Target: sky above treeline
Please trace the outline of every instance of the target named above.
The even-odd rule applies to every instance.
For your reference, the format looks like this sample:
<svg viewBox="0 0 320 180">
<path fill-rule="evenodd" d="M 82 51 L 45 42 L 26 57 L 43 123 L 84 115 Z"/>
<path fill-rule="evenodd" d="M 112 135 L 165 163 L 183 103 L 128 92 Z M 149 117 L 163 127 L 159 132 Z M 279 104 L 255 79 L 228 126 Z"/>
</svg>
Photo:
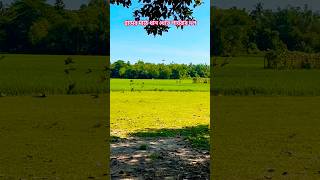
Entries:
<svg viewBox="0 0 320 180">
<path fill-rule="evenodd" d="M 172 63 L 187 64 L 191 63 L 196 64 L 210 64 L 210 0 L 204 0 L 204 4 L 195 9 L 193 14 L 197 22 L 197 26 L 187 26 L 182 30 L 172 26 L 169 31 L 160 36 L 147 35 L 147 33 L 142 26 L 130 26 L 126 27 L 123 22 L 126 20 L 133 20 L 133 10 L 140 6 L 135 0 L 132 6 L 128 9 L 121 6 L 111 5 L 110 10 L 110 57 L 112 62 L 119 60 L 129 61 L 132 63 L 142 60 L 146 62 L 157 63 L 166 63 L 164 64 Z"/>
<path fill-rule="evenodd" d="M 79 9 L 82 4 L 87 4 L 89 0 L 64 0 L 64 2 L 66 6 L 67 9 Z M 5 3 L 3 4 L 9 4 L 15 1 L 16 0 L 1 0 Z M 47 0 L 48 3 L 53 4 L 54 4 L 55 0 Z"/>
<path fill-rule="evenodd" d="M 287 7 L 289 5 L 295 7 L 299 7 L 303 8 L 305 4 L 307 4 L 309 9 L 313 10 L 314 11 L 320 11 L 320 0 L 211 0 L 211 5 L 213 5 L 222 8 L 228 8 L 235 7 L 249 9 L 249 10 L 253 8 L 256 4 L 260 2 L 263 3 L 265 9 L 277 9 L 278 7 L 283 8 Z"/>
</svg>

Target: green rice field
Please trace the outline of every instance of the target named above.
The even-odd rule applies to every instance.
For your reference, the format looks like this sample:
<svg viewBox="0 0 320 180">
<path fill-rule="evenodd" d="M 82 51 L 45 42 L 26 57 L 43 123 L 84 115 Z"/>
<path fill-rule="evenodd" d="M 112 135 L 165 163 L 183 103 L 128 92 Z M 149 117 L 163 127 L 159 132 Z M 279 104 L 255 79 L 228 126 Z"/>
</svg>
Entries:
<svg viewBox="0 0 320 180">
<path fill-rule="evenodd" d="M 230 64 L 225 65 L 223 68 L 217 66 L 214 70 L 213 90 L 211 91 L 216 95 L 242 95 L 279 96 L 311 96 L 320 95 L 320 71 L 315 69 L 301 70 L 281 70 L 263 69 L 263 57 L 236 57 L 230 59 Z M 223 58 L 218 58 L 218 63 L 223 62 Z"/>
<path fill-rule="evenodd" d="M 320 179 L 319 161 L 320 135 L 317 129 L 320 125 L 318 109 L 320 108 L 320 70 L 263 70 L 263 57 L 239 57 L 231 59 L 230 63 L 223 67 L 218 67 L 214 69 L 212 110 L 214 123 L 209 126 L 210 114 L 209 92 L 210 88 L 209 84 L 193 83 L 191 79 L 181 80 L 173 80 L 111 79 L 111 112 L 110 117 L 111 135 L 118 137 L 126 137 L 132 135 L 146 136 L 145 132 L 157 130 L 156 136 L 173 136 L 186 133 L 182 129 L 186 127 L 213 127 L 212 145 L 214 161 L 211 172 L 214 179 Z M 105 132 L 107 122 L 103 122 L 107 117 L 105 96 L 108 86 L 101 78 L 108 57 L 88 56 L 72 56 L 76 70 L 66 76 L 64 60 L 69 56 L 23 55 L 5 55 L 0 64 L 0 143 L 1 147 L 0 168 L 0 179 L 33 178 L 96 178 L 106 177 L 105 161 L 103 161 L 104 147 L 102 141 L 107 143 Z M 196 130 L 186 136 L 198 147 L 208 148 L 208 129 Z M 71 79 L 76 84 L 72 93 L 66 92 Z M 47 97 L 36 97 L 40 93 L 44 93 Z M 75 177 L 69 176 L 78 172 Z M 224 61 L 220 57 L 219 62 Z M 95 146 L 101 143 L 101 147 Z M 76 165 L 83 163 L 81 167 Z"/>
<path fill-rule="evenodd" d="M 226 179 L 230 180 L 249 179 L 319 179 L 320 175 L 319 162 L 320 138 L 319 128 L 320 124 L 319 118 L 320 98 L 320 70 L 269 70 L 263 69 L 263 58 L 259 57 L 238 57 L 233 59 L 223 68 L 215 68 L 214 87 L 213 100 L 211 105 L 213 115 L 212 124 L 213 130 L 211 139 L 212 145 L 212 156 L 214 160 L 212 163 L 211 176 L 214 179 Z M 222 57 L 217 60 L 223 62 Z"/>
</svg>

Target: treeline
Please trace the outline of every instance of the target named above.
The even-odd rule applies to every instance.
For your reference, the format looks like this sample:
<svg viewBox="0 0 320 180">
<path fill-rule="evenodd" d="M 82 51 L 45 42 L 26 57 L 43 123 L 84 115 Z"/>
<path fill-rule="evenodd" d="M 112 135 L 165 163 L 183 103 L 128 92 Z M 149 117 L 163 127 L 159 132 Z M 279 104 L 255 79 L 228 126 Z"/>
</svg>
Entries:
<svg viewBox="0 0 320 180">
<path fill-rule="evenodd" d="M 142 61 L 138 61 L 138 62 L 134 64 L 130 64 L 130 62 L 126 62 L 121 60 L 119 60 L 111 64 L 111 78 L 115 78 L 138 79 L 181 79 L 197 77 L 208 78 L 210 75 L 210 66 L 203 64 L 188 64 L 190 65 L 184 64 L 163 64 L 146 63 Z"/>
<path fill-rule="evenodd" d="M 57 54 L 86 54 L 105 55 L 109 54 L 109 11 L 104 0 L 90 0 L 88 4 L 83 4 L 79 10 L 70 10 L 66 9 L 63 0 L 56 0 L 55 4 L 51 5 L 44 0 L 15 0 L 12 4 L 6 5 L 0 0 L 0 52 L 5 53 L 14 53 Z"/>
<path fill-rule="evenodd" d="M 258 3 L 252 11 L 250 11 L 243 9 L 232 8 L 228 9 L 222 9 L 215 7 L 212 8 L 211 25 L 212 32 L 211 33 L 213 47 L 211 50 L 213 55 L 218 56 L 234 56 L 244 54 L 258 54 L 270 50 L 282 50 L 297 51 L 309 53 L 315 53 L 320 52 L 320 14 L 309 9 L 306 4 L 304 8 L 296 7 L 279 8 L 275 10 L 264 9 L 262 4 Z"/>
</svg>

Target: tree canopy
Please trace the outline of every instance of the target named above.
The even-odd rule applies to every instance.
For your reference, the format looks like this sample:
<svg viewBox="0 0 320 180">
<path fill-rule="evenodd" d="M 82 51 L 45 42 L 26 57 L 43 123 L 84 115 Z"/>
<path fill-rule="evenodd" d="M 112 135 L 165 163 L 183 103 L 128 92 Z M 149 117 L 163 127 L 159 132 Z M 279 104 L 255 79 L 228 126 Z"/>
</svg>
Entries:
<svg viewBox="0 0 320 180">
<path fill-rule="evenodd" d="M 142 3 L 140 8 L 133 11 L 133 16 L 136 21 L 138 21 L 142 19 L 152 21 L 157 21 L 166 20 L 173 17 L 173 20 L 194 20 L 193 13 L 193 8 L 194 8 L 202 4 L 202 0 L 138 0 L 138 3 Z M 146 32 L 150 35 L 151 34 L 155 36 L 164 34 L 162 32 L 168 32 L 170 27 L 163 25 L 156 25 L 152 26 L 148 24 L 145 28 Z M 110 4 L 121 5 L 126 8 L 129 8 L 132 4 L 132 0 L 110 0 Z M 179 26 L 177 27 L 183 29 L 183 26 Z"/>
<path fill-rule="evenodd" d="M 212 8 L 211 25 L 211 33 L 212 43 L 211 54 L 218 56 L 233 56 L 243 54 L 258 54 L 265 51 L 286 49 L 290 51 L 298 51 L 310 53 L 316 53 L 320 52 L 320 14 L 312 11 L 306 5 L 304 8 L 298 7 L 293 7 L 289 6 L 285 8 L 274 10 L 264 9 L 262 4 L 260 2 L 251 12 L 244 9 L 233 8 L 227 9 L 222 9 L 215 7 Z"/>
<path fill-rule="evenodd" d="M 51 5 L 44 0 L 17 0 L 5 7 L 0 0 L 0 52 L 17 53 L 32 53 L 55 54 L 84 54 L 105 55 L 109 55 L 109 11 L 108 4 L 103 0 L 90 0 L 88 5 L 82 5 L 80 9 L 76 10 L 70 10 L 66 9 L 63 0 L 56 0 L 55 4 Z"/>
<path fill-rule="evenodd" d="M 111 78 L 117 78 L 140 79 L 181 79 L 197 77 L 207 78 L 210 77 L 210 69 L 209 65 L 201 64 L 177 64 L 173 63 L 169 64 L 162 64 L 146 63 L 141 60 L 131 65 L 130 62 L 126 62 L 122 60 L 118 60 L 111 64 Z"/>
</svg>

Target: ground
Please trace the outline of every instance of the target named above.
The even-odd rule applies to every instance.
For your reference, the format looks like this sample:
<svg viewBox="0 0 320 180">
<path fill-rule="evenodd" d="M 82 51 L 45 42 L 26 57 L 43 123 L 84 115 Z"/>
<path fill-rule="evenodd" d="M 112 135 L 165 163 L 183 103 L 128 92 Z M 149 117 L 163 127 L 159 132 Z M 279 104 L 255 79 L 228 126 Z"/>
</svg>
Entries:
<svg viewBox="0 0 320 180">
<path fill-rule="evenodd" d="M 123 92 L 111 92 L 111 134 L 113 138 L 111 145 L 111 175 L 113 179 L 120 179 L 124 178 L 135 179 L 162 179 L 165 177 L 168 179 L 186 178 L 187 179 L 209 179 L 209 163 L 210 159 L 209 150 L 209 92 L 167 92 L 151 91 L 131 92 L 125 91 Z"/>
<path fill-rule="evenodd" d="M 320 123 L 319 119 L 320 115 L 320 97 L 316 96 L 303 97 L 285 96 L 214 96 L 212 105 L 214 114 L 213 123 L 213 135 L 211 138 L 214 143 L 212 154 L 214 160 L 213 163 L 212 173 L 213 179 L 229 179 L 227 180 L 252 179 L 260 180 L 269 179 L 306 179 L 315 180 L 320 178 L 320 143 L 319 145 L 320 134 L 319 127 Z"/>
<path fill-rule="evenodd" d="M 32 178 L 91 179 L 104 179 L 107 175 L 109 166 L 107 161 L 108 149 L 107 128 L 108 124 L 106 115 L 107 101 L 103 93 L 107 92 L 108 85 L 103 79 L 103 71 L 109 58 L 100 56 L 80 56 L 24 55 L 15 55 L 5 54 L 0 63 L 0 145 L 5 148 L 0 148 L 0 178 L 27 179 Z M 148 138 L 170 139 L 170 145 L 174 142 L 184 144 L 173 148 L 184 148 L 193 155 L 199 156 L 206 152 L 202 160 L 208 164 L 209 134 L 209 84 L 193 84 L 191 79 L 183 80 L 133 80 L 111 79 L 111 134 L 123 142 L 134 141 L 132 138 L 144 139 L 147 144 L 152 141 L 161 142 L 157 140 Z M 187 170 L 194 168 L 185 161 L 189 156 L 183 155 L 184 160 L 178 161 L 169 154 L 164 160 L 178 163 Z M 152 155 L 154 150 L 152 145 L 146 145 L 146 154 L 150 153 L 157 163 L 165 162 L 156 154 Z M 209 165 L 204 166 L 197 175 L 208 176 Z M 69 57 L 76 63 L 66 66 L 64 60 Z M 68 89 L 71 82 L 76 82 L 70 94 Z M 65 69 L 76 69 L 66 74 Z M 171 174 L 176 171 L 173 168 Z M 158 152 L 163 154 L 162 150 Z"/>
<path fill-rule="evenodd" d="M 184 138 L 180 137 L 161 138 L 157 137 L 153 138 L 139 138 L 136 137 L 132 138 L 115 140 L 111 145 L 111 175 L 112 179 L 121 179 L 125 178 L 132 179 L 209 179 L 209 164 L 210 156 L 208 150 L 201 150 L 193 148 L 188 144 Z"/>
<path fill-rule="evenodd" d="M 28 96 L 4 97 L 0 97 L 0 179 L 84 179 L 88 178 L 105 179 L 108 172 L 108 165 L 105 156 L 107 152 L 106 128 L 107 120 L 105 111 L 106 105 L 105 95 L 95 99 L 88 95 L 57 95 L 43 98 Z"/>
<path fill-rule="evenodd" d="M 153 178 L 164 172 L 169 179 L 174 175 L 191 179 L 195 176 L 207 177 L 209 173 L 209 128 L 213 127 L 212 145 L 213 166 L 211 170 L 213 179 L 320 179 L 319 113 L 320 91 L 319 70 L 263 70 L 263 57 L 241 57 L 235 58 L 223 68 L 216 69 L 212 88 L 213 101 L 211 108 L 213 113 L 212 126 L 209 126 L 210 117 L 209 84 L 193 84 L 189 79 L 180 84 L 175 80 L 133 80 L 134 85 L 128 80 L 111 79 L 111 117 L 110 121 L 112 140 L 112 175 L 115 179 L 125 177 L 139 178 L 143 175 Z M 68 81 L 64 73 L 64 59 L 68 56 L 47 56 L 7 55 L 0 63 L 0 148 L 0 175 L 0 179 L 56 178 L 73 179 L 105 179 L 108 165 L 106 158 L 108 141 L 106 133 L 108 122 L 101 122 L 107 119 L 105 98 L 101 93 L 105 92 L 108 85 L 98 82 L 106 57 L 95 57 L 73 56 L 77 70 L 70 75 L 77 83 L 74 95 L 66 95 L 66 88 Z M 85 74 L 89 67 L 93 70 L 92 74 Z M 40 92 L 45 92 L 45 97 L 37 96 Z M 123 168 L 122 173 L 118 168 Z M 128 166 L 133 163 L 133 167 Z"/>
<path fill-rule="evenodd" d="M 319 129 L 320 105 L 320 83 L 319 79 L 320 71 L 316 69 L 277 70 L 269 69 L 263 69 L 263 57 L 236 57 L 230 59 L 229 64 L 223 67 L 216 67 L 214 73 L 212 100 L 211 104 L 213 116 L 212 122 L 213 132 L 211 139 L 212 145 L 212 158 L 214 159 L 211 174 L 213 179 L 229 179 L 227 180 L 252 179 L 260 180 L 267 179 L 319 179 L 320 146 L 318 142 L 320 137 Z M 224 58 L 218 58 L 218 62 L 222 63 Z"/>
</svg>

